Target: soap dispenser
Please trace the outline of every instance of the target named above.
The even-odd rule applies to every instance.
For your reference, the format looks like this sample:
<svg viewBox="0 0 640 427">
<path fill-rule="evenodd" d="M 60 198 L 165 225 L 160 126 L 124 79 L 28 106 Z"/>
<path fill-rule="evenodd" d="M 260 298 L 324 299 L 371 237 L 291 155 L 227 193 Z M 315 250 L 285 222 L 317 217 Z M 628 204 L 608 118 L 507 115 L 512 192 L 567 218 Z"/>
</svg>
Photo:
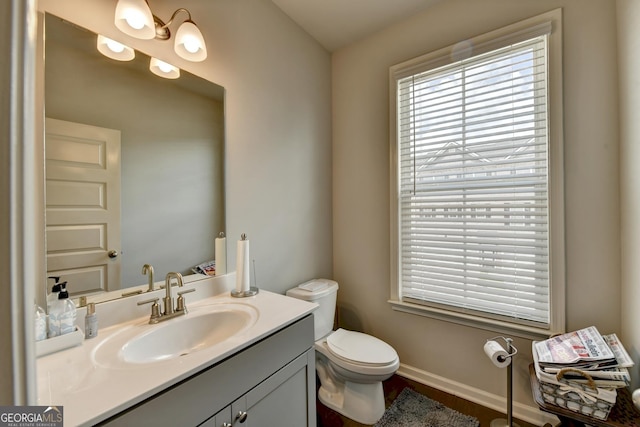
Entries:
<svg viewBox="0 0 640 427">
<path fill-rule="evenodd" d="M 58 299 L 52 306 L 49 315 L 49 338 L 73 332 L 76 326 L 76 308 L 74 303 L 69 299 L 69 295 L 66 289 L 66 282 L 62 282 L 60 285 L 60 291 L 58 295 Z"/>
<path fill-rule="evenodd" d="M 54 284 L 52 288 L 51 292 L 46 295 L 47 309 L 47 313 L 51 313 L 51 307 L 58 299 L 58 295 L 60 291 L 60 286 L 59 279 L 60 281 L 60 276 L 49 276 L 48 279 L 53 279 L 55 283 Z"/>
</svg>

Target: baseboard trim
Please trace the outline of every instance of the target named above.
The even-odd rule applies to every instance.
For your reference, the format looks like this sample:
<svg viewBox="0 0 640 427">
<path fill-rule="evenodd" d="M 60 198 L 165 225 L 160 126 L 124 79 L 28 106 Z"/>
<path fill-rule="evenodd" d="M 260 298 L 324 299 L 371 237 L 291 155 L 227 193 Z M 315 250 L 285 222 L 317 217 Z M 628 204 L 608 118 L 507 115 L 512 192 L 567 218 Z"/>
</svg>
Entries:
<svg viewBox="0 0 640 427">
<path fill-rule="evenodd" d="M 504 397 L 489 393 L 483 390 L 472 387 L 428 372 L 405 364 L 401 364 L 396 374 L 403 377 L 437 389 L 494 410 L 505 413 L 505 401 Z M 537 407 L 527 405 L 517 402 L 513 402 L 513 417 L 532 424 L 543 426 L 546 422 L 555 425 L 560 421 L 554 416 L 543 412 Z"/>
</svg>

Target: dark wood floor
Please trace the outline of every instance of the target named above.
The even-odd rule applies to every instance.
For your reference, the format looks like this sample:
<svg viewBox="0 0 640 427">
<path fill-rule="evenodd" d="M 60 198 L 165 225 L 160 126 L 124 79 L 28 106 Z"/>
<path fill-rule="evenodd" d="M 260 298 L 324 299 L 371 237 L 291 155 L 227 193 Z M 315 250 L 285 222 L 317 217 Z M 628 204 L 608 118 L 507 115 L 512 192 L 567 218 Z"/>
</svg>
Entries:
<svg viewBox="0 0 640 427">
<path fill-rule="evenodd" d="M 387 407 L 392 403 L 400 392 L 406 387 L 408 387 L 461 413 L 475 417 L 480 421 L 480 427 L 489 427 L 492 420 L 496 418 L 506 418 L 505 415 L 482 406 L 416 382 L 397 375 L 396 374 L 382 384 L 385 392 L 385 402 Z M 317 401 L 318 427 L 364 427 L 365 425 L 358 423 L 343 416 L 329 409 Z M 535 425 L 514 419 L 521 427 L 536 427 Z"/>
</svg>

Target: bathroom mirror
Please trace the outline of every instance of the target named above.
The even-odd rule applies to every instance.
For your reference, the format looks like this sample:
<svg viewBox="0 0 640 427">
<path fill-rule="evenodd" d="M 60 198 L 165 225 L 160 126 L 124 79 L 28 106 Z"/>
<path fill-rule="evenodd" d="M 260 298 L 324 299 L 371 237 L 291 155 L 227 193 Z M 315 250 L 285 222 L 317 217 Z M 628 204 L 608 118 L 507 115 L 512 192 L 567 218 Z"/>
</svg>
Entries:
<svg viewBox="0 0 640 427">
<path fill-rule="evenodd" d="M 75 180 L 82 172 L 78 166 L 84 147 L 93 147 L 92 142 L 80 144 L 73 133 L 60 137 L 52 134 L 45 123 L 46 169 L 47 275 L 59 275 L 68 282 L 68 289 L 73 296 L 101 294 L 147 283 L 148 278 L 142 274 L 143 264 L 153 265 L 155 281 L 162 281 L 169 270 L 188 275 L 196 265 L 214 259 L 215 238 L 225 230 L 224 181 L 224 88 L 182 70 L 180 78 L 172 80 L 157 76 L 149 70 L 149 57 L 136 51 L 133 61 L 117 61 L 103 56 L 96 48 L 96 34 L 47 13 L 45 19 L 45 117 L 74 128 L 88 126 L 116 131 L 120 139 L 119 161 L 114 162 L 120 170 L 119 183 L 95 185 L 90 178 L 78 184 Z M 107 227 L 100 219 L 83 220 L 82 215 L 115 206 L 105 194 L 118 186 L 120 211 L 112 229 L 120 230 L 116 237 L 108 238 Z M 97 164 L 113 160 L 110 150 L 94 149 Z M 90 186 L 97 188 L 95 196 L 88 195 L 86 203 L 82 197 Z M 75 257 L 85 263 L 80 266 L 63 260 Z M 66 167 L 66 175 L 59 175 L 57 171 Z M 60 143 L 62 139 L 72 142 L 67 145 Z"/>
</svg>

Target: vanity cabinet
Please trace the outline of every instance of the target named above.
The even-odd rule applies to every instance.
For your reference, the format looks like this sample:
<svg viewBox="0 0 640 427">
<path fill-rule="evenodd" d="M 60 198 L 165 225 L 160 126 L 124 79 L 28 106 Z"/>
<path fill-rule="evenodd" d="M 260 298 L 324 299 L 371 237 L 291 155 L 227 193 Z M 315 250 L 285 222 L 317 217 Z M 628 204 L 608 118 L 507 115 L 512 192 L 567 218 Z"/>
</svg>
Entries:
<svg viewBox="0 0 640 427">
<path fill-rule="evenodd" d="M 221 427 L 240 426 L 244 427 L 277 426 L 299 426 L 312 425 L 308 421 L 309 409 L 307 405 L 307 393 L 300 393 L 307 388 L 307 354 L 305 353 L 282 369 L 228 406 L 201 425 L 201 427 Z"/>
<path fill-rule="evenodd" d="M 100 425 L 115 426 L 155 426 L 254 427 L 300 427 L 305 426 L 316 427 L 315 404 L 315 361 L 313 315 L 308 315 L 245 349 L 115 416 L 105 421 Z"/>
</svg>

